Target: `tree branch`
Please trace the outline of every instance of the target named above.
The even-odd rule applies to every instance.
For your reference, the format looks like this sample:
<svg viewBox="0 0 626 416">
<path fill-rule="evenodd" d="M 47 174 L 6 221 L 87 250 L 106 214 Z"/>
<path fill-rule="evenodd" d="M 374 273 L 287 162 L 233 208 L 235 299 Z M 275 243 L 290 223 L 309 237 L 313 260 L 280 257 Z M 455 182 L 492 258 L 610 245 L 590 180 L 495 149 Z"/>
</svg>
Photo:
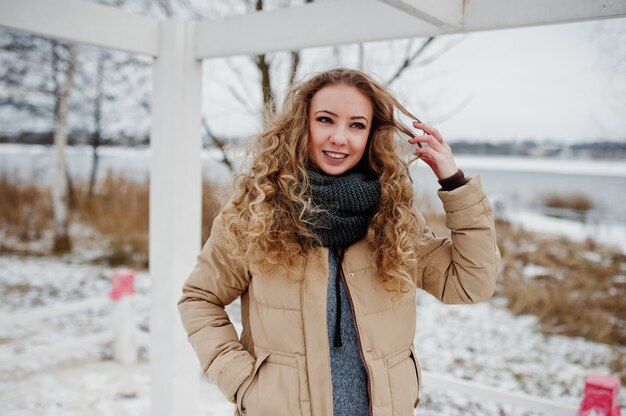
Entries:
<svg viewBox="0 0 626 416">
<path fill-rule="evenodd" d="M 245 98 L 233 85 L 229 84 L 227 89 L 240 104 L 251 114 L 258 114 L 258 109 L 259 102 L 252 104 L 250 98 Z M 243 89 L 245 90 L 249 87 L 246 84 L 246 76 L 242 72 L 240 68 L 233 63 L 231 59 L 227 59 L 225 62 L 232 72 L 236 74 Z"/>
<path fill-rule="evenodd" d="M 289 82 L 288 84 L 290 89 L 294 83 L 296 78 L 297 72 L 300 62 L 300 56 L 301 50 L 294 50 L 290 52 L 291 62 L 290 70 L 289 75 Z M 308 4 L 313 2 L 313 0 L 305 0 L 304 4 Z"/>
<path fill-rule="evenodd" d="M 448 43 L 436 53 L 427 58 L 424 59 L 419 62 L 419 66 L 424 66 L 434 61 L 449 50 L 463 41 L 468 37 L 462 37 Z"/>
<path fill-rule="evenodd" d="M 430 37 L 411 55 L 407 54 L 404 60 L 394 74 L 390 77 L 386 83 L 386 85 L 390 85 L 397 80 L 404 71 L 411 66 L 414 61 L 423 53 L 430 44 L 434 41 L 435 37 Z"/>
<path fill-rule="evenodd" d="M 289 87 L 293 86 L 296 77 L 297 71 L 300 61 L 300 52 L 299 50 L 295 50 L 290 52 L 291 59 L 291 63 L 289 75 Z"/>
<path fill-rule="evenodd" d="M 227 167 L 232 174 L 234 172 L 234 168 L 231 161 L 228 158 L 226 152 L 226 144 L 224 139 L 220 138 L 213 133 L 209 127 L 207 122 L 206 117 L 202 116 L 202 125 L 208 137 L 212 140 L 213 144 L 221 150 L 223 156 L 222 161 Z"/>
</svg>

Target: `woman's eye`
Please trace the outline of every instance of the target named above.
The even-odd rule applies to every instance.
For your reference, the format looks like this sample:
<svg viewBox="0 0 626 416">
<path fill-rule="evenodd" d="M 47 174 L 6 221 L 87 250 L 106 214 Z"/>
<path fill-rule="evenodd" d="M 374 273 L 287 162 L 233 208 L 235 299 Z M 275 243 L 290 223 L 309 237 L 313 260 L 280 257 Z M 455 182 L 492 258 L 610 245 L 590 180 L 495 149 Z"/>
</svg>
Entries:
<svg viewBox="0 0 626 416">
<path fill-rule="evenodd" d="M 332 122 L 331 118 L 324 116 L 320 117 L 319 118 L 318 116 L 317 121 L 324 123 L 327 123 Z"/>
<path fill-rule="evenodd" d="M 352 127 L 354 127 L 358 129 L 364 129 L 366 128 L 364 124 L 362 123 L 356 122 L 358 123 L 354 123 L 353 122 Z"/>
</svg>

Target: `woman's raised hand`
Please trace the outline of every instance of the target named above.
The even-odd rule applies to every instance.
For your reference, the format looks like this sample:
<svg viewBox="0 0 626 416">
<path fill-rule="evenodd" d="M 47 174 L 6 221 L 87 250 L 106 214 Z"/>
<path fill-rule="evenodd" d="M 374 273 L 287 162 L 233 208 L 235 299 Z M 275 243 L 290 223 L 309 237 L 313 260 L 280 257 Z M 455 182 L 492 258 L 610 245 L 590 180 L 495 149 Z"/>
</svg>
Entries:
<svg viewBox="0 0 626 416">
<path fill-rule="evenodd" d="M 447 178 L 455 174 L 458 170 L 450 147 L 443 139 L 441 135 L 437 129 L 421 122 L 413 122 L 413 126 L 418 129 L 423 130 L 425 134 L 422 136 L 416 136 L 407 141 L 412 144 L 421 143 L 427 144 L 429 146 L 423 146 L 418 148 L 415 154 L 431 168 L 439 180 Z"/>
</svg>

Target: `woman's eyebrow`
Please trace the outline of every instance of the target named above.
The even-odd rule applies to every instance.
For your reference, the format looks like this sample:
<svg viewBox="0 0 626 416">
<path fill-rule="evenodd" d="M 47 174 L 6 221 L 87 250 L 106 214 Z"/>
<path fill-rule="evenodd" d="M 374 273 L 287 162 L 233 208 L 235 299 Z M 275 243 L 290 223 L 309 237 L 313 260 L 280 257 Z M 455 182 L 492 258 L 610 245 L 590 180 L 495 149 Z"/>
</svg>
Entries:
<svg viewBox="0 0 626 416">
<path fill-rule="evenodd" d="M 314 113 L 315 114 L 322 113 L 327 113 L 335 117 L 338 117 L 337 114 L 327 110 L 319 110 Z M 354 116 L 349 118 L 352 120 L 357 119 L 362 119 L 366 121 L 367 123 L 368 119 L 364 116 Z"/>
</svg>

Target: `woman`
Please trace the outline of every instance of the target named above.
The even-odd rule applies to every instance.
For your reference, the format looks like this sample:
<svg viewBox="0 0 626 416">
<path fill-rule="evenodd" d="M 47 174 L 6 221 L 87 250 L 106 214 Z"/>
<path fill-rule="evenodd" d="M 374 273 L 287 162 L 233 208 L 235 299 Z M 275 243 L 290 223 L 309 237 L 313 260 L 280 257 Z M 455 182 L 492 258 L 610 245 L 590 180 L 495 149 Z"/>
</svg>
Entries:
<svg viewBox="0 0 626 416">
<path fill-rule="evenodd" d="M 416 319 L 416 287 L 427 291 L 445 303 L 473 303 L 489 298 L 493 293 L 499 260 L 492 213 L 478 177 L 467 178 L 457 169 L 450 149 L 436 129 L 417 121 L 412 125 L 427 134 L 417 137 L 397 119 L 398 112 L 416 120 L 386 89 L 360 71 L 337 69 L 316 75 L 293 88 L 286 97 L 282 114 L 269 119 L 266 130 L 258 136 L 258 144 L 250 170 L 238 178 L 232 199 L 214 221 L 212 232 L 184 286 L 178 306 L 182 321 L 206 375 L 236 407 L 235 415 L 374 415 L 411 415 L 418 402 L 420 371 L 413 347 Z M 438 192 L 446 211 L 446 225 L 451 229 L 452 239 L 435 237 L 416 208 L 407 164 L 394 143 L 401 133 L 415 146 L 415 154 L 431 167 L 443 188 Z M 241 296 L 243 330 L 240 339 L 223 307 Z"/>
</svg>

